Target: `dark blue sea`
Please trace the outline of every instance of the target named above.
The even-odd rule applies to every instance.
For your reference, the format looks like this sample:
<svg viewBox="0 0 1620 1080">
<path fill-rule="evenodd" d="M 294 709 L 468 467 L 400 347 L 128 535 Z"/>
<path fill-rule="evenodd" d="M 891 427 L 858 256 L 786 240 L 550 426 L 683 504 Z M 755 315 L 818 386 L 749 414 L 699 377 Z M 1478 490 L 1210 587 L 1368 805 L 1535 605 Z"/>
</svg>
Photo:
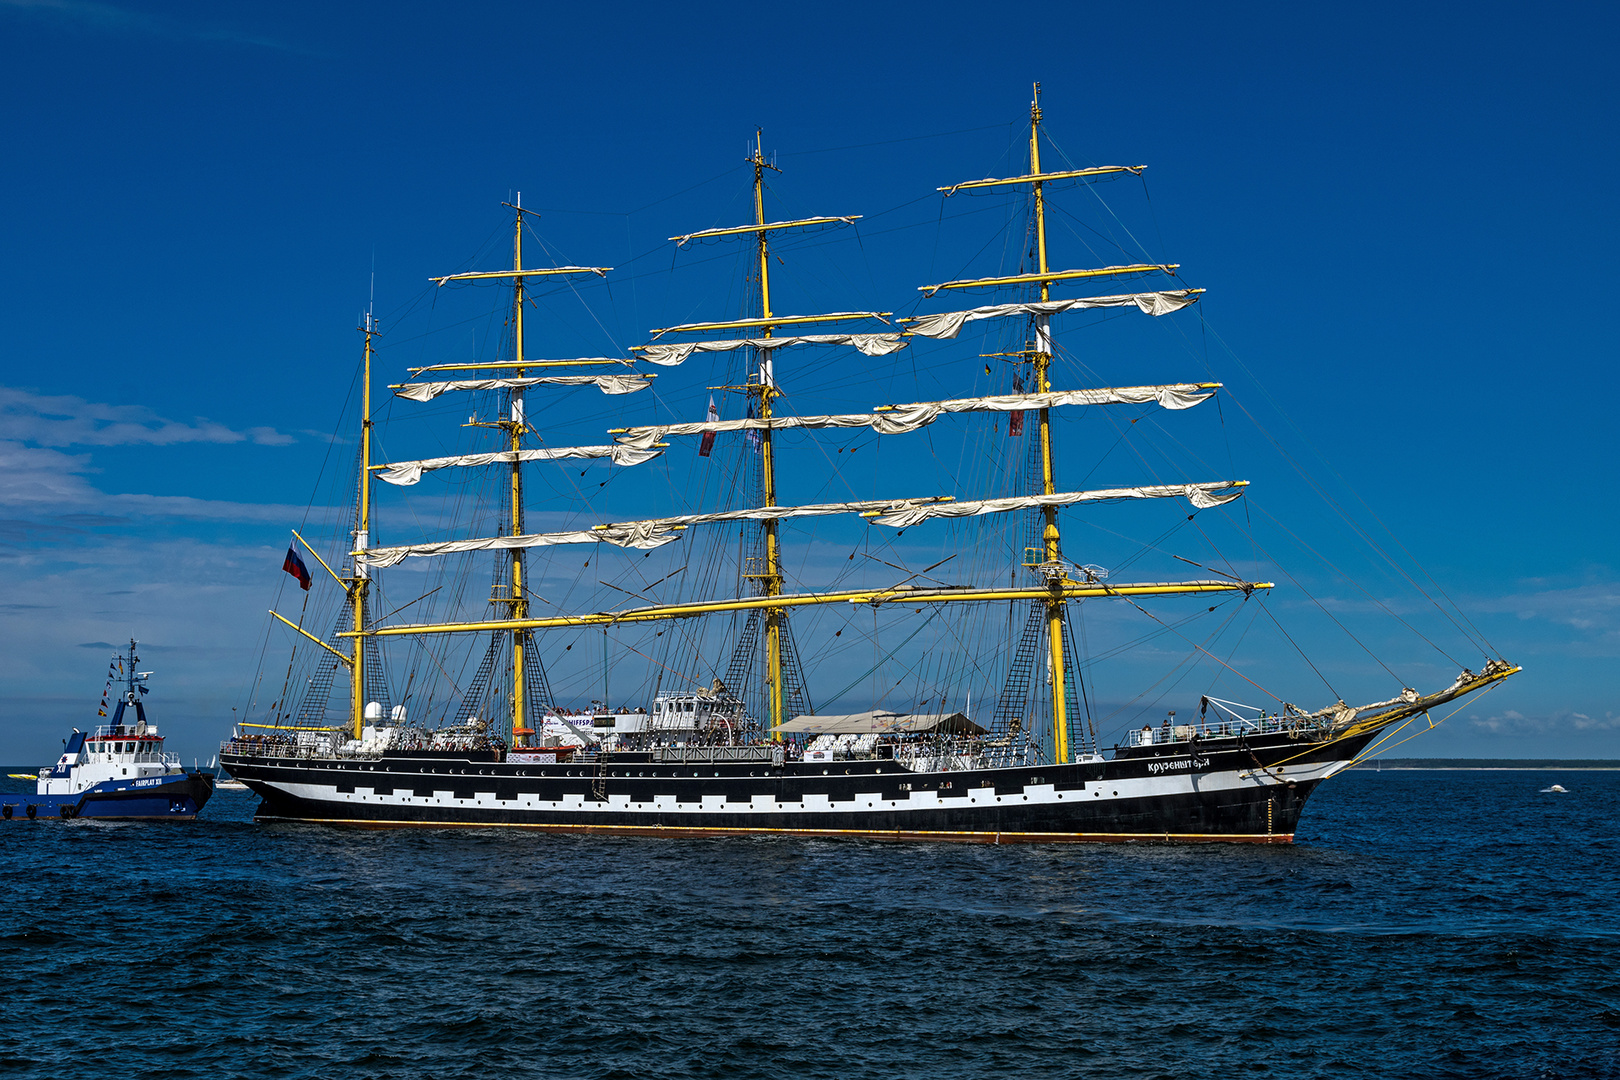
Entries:
<svg viewBox="0 0 1620 1080">
<path fill-rule="evenodd" d="M 1620 1077 L 1620 772 L 1435 772 L 1391 771 L 1346 774 L 1315 794 L 1295 846 L 961 846 L 850 841 L 597 839 L 495 831 L 380 831 L 251 824 L 253 796 L 221 791 L 196 824 L 0 823 L 5 918 L 0 930 L 0 1074 L 9 1077 L 565 1078 L 696 1077 Z"/>
</svg>

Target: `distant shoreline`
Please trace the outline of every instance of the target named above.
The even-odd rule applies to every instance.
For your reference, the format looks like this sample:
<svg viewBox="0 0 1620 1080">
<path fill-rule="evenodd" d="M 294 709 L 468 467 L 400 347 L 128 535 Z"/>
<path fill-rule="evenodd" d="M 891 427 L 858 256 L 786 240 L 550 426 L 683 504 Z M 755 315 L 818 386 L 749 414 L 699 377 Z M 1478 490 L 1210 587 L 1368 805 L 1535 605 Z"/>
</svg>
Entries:
<svg viewBox="0 0 1620 1080">
<path fill-rule="evenodd" d="M 1354 767 L 1360 771 L 1571 771 L 1579 772 L 1620 771 L 1620 761 L 1608 759 L 1442 759 L 1383 759 L 1373 758 Z"/>
</svg>

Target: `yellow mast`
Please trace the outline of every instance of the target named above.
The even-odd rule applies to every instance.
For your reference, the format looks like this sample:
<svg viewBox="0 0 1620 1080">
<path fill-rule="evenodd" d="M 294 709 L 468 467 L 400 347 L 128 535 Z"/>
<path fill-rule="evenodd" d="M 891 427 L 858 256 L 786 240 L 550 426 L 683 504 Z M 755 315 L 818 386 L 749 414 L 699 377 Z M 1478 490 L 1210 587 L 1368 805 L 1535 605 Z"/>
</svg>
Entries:
<svg viewBox="0 0 1620 1080">
<path fill-rule="evenodd" d="M 521 463 L 515 456 L 520 450 L 525 423 L 523 389 L 515 386 L 511 391 L 511 413 L 502 423 L 508 435 L 508 449 L 515 455 L 511 465 L 510 494 L 510 535 L 517 536 L 523 533 L 523 509 Z M 520 191 L 513 207 L 515 214 L 514 247 L 514 350 L 515 376 L 522 377 L 525 358 L 524 309 L 525 292 L 522 253 L 523 213 Z M 512 733 L 514 747 L 527 745 L 530 726 L 526 721 L 525 659 L 526 631 L 519 629 L 511 631 L 513 675 L 512 690 Z M 521 548 L 510 551 L 511 565 L 511 591 L 507 602 L 511 620 L 521 620 L 527 616 L 527 603 L 524 591 L 524 556 Z"/>
<path fill-rule="evenodd" d="M 1069 760 L 1068 720 L 1066 706 L 1063 630 L 1065 602 L 1061 589 L 1056 587 L 1064 575 L 1055 571 L 1060 557 L 1060 536 L 1057 524 L 1057 507 L 1043 507 L 1045 522 L 1043 532 L 1044 558 L 1054 590 L 1046 600 L 1055 761 L 1062 764 Z M 1040 85 L 1037 81 L 1031 106 L 1029 146 L 1033 192 L 1040 298 L 1042 302 L 1050 300 L 1050 280 L 1044 277 L 1049 271 L 1046 249 L 1043 184 L 1039 157 Z M 1050 392 L 1049 370 L 1052 357 L 1047 316 L 1037 316 L 1034 361 L 1037 393 Z M 1039 410 L 1039 433 L 1044 495 L 1056 492 L 1051 440 L 1050 409 Z"/>
<path fill-rule="evenodd" d="M 364 318 L 364 351 L 362 389 L 361 462 L 358 497 L 358 519 L 354 550 L 362 551 L 369 547 L 372 421 L 370 403 L 371 368 L 373 352 L 373 337 L 376 332 L 374 319 L 369 309 Z M 359 740 L 362 736 L 366 695 L 363 637 L 356 636 L 351 661 L 351 715 L 352 737 Z M 368 566 L 356 558 L 348 589 L 353 615 L 353 628 L 358 635 L 366 629 L 366 600 L 369 588 Z"/>
<path fill-rule="evenodd" d="M 761 336 L 768 340 L 773 334 L 769 281 L 768 231 L 764 228 L 763 175 L 766 168 L 776 168 L 765 161 L 762 149 L 762 130 L 756 130 L 756 149 L 750 160 L 754 170 L 754 204 L 761 302 Z M 766 650 L 769 727 L 773 741 L 781 741 L 779 729 L 784 720 L 783 671 L 781 641 L 783 608 L 770 606 L 765 612 Z M 764 524 L 765 566 L 761 581 L 763 596 L 779 596 L 782 590 L 782 577 L 780 569 L 778 523 L 769 519 Z M 768 425 L 761 430 L 760 448 L 764 505 L 777 506 L 772 429 Z M 772 399 L 776 392 L 771 349 L 761 349 L 758 388 L 761 419 L 768 421 L 772 415 Z"/>
<path fill-rule="evenodd" d="M 514 203 L 506 203 L 515 213 L 513 269 L 500 271 L 471 271 L 429 278 L 439 287 L 455 282 L 513 279 L 513 324 L 514 358 L 509 362 L 463 365 L 435 365 L 411 370 L 415 372 L 438 370 L 463 370 L 497 368 L 521 379 L 527 367 L 546 367 L 580 364 L 591 366 L 618 362 L 606 360 L 562 361 L 531 360 L 526 354 L 524 326 L 525 278 L 589 273 L 604 277 L 611 267 L 563 266 L 524 269 L 522 254 L 524 215 L 519 192 Z M 526 629 L 522 625 L 528 613 L 523 550 L 512 549 L 508 597 L 494 599 L 508 606 L 508 619 L 489 624 L 491 628 L 510 629 L 513 670 L 512 719 L 514 745 L 525 746 L 532 731 L 528 724 L 526 696 Z M 513 454 L 508 495 L 510 536 L 524 532 L 521 462 L 518 456 L 526 426 L 523 388 L 512 387 L 510 413 L 493 422 L 469 421 L 469 426 L 498 428 L 506 433 L 506 449 Z"/>
</svg>

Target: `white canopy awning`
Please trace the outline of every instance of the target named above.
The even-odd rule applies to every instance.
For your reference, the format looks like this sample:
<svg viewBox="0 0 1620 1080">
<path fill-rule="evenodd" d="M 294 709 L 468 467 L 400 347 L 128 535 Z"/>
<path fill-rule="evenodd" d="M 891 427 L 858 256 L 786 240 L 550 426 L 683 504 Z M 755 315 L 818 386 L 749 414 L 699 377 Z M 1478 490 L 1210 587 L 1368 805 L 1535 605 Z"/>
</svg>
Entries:
<svg viewBox="0 0 1620 1080">
<path fill-rule="evenodd" d="M 776 730 L 788 734 L 882 734 L 919 733 L 982 734 L 986 730 L 959 712 L 944 714 L 900 713 L 881 710 L 874 710 L 861 713 L 842 715 L 801 715 L 781 724 Z"/>
</svg>

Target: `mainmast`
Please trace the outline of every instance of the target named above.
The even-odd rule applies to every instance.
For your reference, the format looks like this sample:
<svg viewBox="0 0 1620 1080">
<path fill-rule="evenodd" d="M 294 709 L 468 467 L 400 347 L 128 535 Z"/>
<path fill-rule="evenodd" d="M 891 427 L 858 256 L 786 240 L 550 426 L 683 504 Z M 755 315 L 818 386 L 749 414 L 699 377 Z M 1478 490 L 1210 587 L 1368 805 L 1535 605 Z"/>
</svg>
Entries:
<svg viewBox="0 0 1620 1080">
<path fill-rule="evenodd" d="M 705 342 L 682 346 L 654 344 L 637 348 L 650 363 L 679 363 L 693 349 L 752 347 L 758 352 L 758 371 L 741 387 L 714 388 L 743 391 L 757 401 L 756 428 L 760 461 L 762 507 L 778 507 L 773 434 L 774 400 L 782 394 L 774 374 L 774 353 L 781 347 L 806 343 L 847 344 L 868 340 L 868 347 L 888 350 L 901 347 L 895 334 L 893 344 L 872 346 L 867 335 L 834 334 L 788 335 L 778 340 L 774 332 L 779 328 L 883 318 L 890 313 L 854 312 L 779 316 L 773 310 L 770 287 L 770 232 L 777 230 L 852 224 L 860 215 L 821 216 L 784 221 L 766 221 L 764 201 L 764 171 L 780 171 L 763 154 L 762 131 L 756 130 L 755 146 L 746 160 L 753 168 L 753 224 L 703 230 L 669 239 L 681 245 L 697 239 L 753 236 L 760 293 L 759 316 L 729 321 L 686 324 L 654 331 L 655 340 L 665 334 L 734 330 L 756 330 L 756 336 L 729 342 Z M 765 631 L 766 724 L 773 739 L 780 739 L 779 730 L 795 692 L 789 687 L 789 675 L 795 663 L 784 609 L 770 600 L 782 595 L 781 543 L 777 521 L 767 516 L 761 524 L 762 558 L 745 557 L 744 574 L 766 602 L 761 608 Z M 745 631 L 738 648 L 753 648 L 749 631 Z"/>
<path fill-rule="evenodd" d="M 762 149 L 762 130 L 756 129 L 756 150 L 750 159 L 754 172 L 753 189 L 762 322 L 761 337 L 771 339 L 774 329 L 770 298 L 768 232 L 764 215 L 763 184 L 764 170 L 777 168 L 765 161 Z M 771 349 L 763 346 L 759 351 L 758 385 L 753 388 L 759 398 L 759 417 L 767 423 L 760 433 L 761 468 L 764 506 L 777 506 L 774 466 L 773 432 L 769 424 L 772 414 L 772 401 L 777 392 L 774 381 Z M 771 739 L 780 741 L 779 727 L 784 721 L 782 626 L 785 615 L 781 607 L 766 607 L 765 612 L 768 711 Z M 776 596 L 782 593 L 778 523 L 772 519 L 763 523 L 765 567 L 759 579 L 763 596 Z"/>
</svg>

